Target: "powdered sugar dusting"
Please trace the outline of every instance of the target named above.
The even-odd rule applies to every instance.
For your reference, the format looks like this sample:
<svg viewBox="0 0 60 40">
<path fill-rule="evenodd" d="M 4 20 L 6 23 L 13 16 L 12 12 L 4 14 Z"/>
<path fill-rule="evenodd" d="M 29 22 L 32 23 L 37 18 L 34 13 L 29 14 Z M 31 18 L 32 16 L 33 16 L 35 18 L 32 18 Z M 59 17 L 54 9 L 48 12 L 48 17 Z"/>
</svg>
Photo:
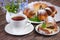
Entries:
<svg viewBox="0 0 60 40">
<path fill-rule="evenodd" d="M 54 22 L 54 19 L 50 16 L 47 17 L 48 21 L 49 22 Z"/>
<path fill-rule="evenodd" d="M 38 11 L 39 15 L 41 12 L 43 14 L 47 12 L 43 9 L 41 9 L 39 10 Z"/>
<path fill-rule="evenodd" d="M 48 7 L 44 9 L 49 10 L 52 12 L 52 10 Z"/>
</svg>

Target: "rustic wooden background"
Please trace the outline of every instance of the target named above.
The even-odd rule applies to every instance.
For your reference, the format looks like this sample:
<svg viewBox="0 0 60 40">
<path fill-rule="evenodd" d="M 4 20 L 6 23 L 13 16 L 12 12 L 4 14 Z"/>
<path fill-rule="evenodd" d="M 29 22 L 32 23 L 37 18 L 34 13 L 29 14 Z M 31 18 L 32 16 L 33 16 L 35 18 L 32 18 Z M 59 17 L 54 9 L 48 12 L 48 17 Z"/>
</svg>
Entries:
<svg viewBox="0 0 60 40">
<path fill-rule="evenodd" d="M 39 34 L 34 31 L 27 35 L 21 36 L 15 36 L 7 34 L 4 30 L 5 26 L 7 23 L 5 17 L 6 14 L 5 11 L 2 10 L 2 8 L 0 8 L 0 40 L 60 40 L 60 32 L 57 34 L 56 35 L 47 37 L 48 36 L 43 36 Z M 43 0 L 49 2 L 50 2 L 55 5 L 60 6 L 60 0 Z M 60 22 L 57 22 L 57 25 L 60 26 Z M 35 1 L 33 0 L 29 0 L 29 2 Z M 33 25 L 36 26 L 36 24 Z"/>
</svg>

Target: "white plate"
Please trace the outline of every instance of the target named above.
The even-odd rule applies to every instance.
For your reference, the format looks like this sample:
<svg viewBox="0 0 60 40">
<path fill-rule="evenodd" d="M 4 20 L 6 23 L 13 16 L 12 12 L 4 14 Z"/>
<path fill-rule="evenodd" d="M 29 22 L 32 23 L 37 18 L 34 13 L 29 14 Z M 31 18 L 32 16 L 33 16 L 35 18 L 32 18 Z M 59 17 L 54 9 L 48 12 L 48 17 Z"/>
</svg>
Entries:
<svg viewBox="0 0 60 40">
<path fill-rule="evenodd" d="M 43 1 L 39 1 L 40 2 L 44 3 L 50 6 L 50 5 L 55 7 L 57 11 L 57 13 L 55 17 L 53 18 L 57 21 L 56 22 L 60 21 L 60 7 L 53 5 L 51 3 L 44 1 L 42 2 Z M 33 9 L 33 4 L 37 3 L 38 1 L 36 1 L 34 2 L 29 3 L 26 7 L 25 5 L 25 8 L 29 8 Z M 36 22 L 28 20 L 30 21 L 28 22 L 35 23 L 42 23 L 40 22 Z"/>
<path fill-rule="evenodd" d="M 42 32 L 38 32 L 38 30 L 37 30 L 40 25 L 40 24 L 36 26 L 35 29 L 37 33 L 44 35 L 51 36 L 49 35 L 54 35 L 58 33 L 59 33 L 60 29 L 59 31 L 59 26 L 56 27 L 58 27 L 58 31 L 50 34 L 46 34 Z"/>
<path fill-rule="evenodd" d="M 34 26 L 32 24 L 28 23 L 24 29 L 18 30 L 14 29 L 14 26 L 12 25 L 10 24 L 12 23 L 8 24 L 5 26 L 5 32 L 9 33 L 7 34 L 16 35 L 25 35 L 30 33 L 34 30 Z"/>
</svg>

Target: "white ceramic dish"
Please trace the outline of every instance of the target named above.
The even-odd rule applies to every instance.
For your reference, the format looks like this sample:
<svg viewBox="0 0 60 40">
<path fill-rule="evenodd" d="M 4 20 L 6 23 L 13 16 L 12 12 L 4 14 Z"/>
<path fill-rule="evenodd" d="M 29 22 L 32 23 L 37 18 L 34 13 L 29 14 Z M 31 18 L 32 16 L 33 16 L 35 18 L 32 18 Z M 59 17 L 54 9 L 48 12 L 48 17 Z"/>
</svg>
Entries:
<svg viewBox="0 0 60 40">
<path fill-rule="evenodd" d="M 57 32 L 58 34 L 60 30 L 58 25 L 57 28 L 58 26 L 58 31 L 50 34 L 46 34 L 42 32 L 38 32 L 38 30 L 37 30 L 40 25 L 40 24 L 36 26 L 35 29 L 37 33 L 48 36 L 57 34 Z"/>
<path fill-rule="evenodd" d="M 59 18 L 60 14 L 60 10 L 59 12 L 60 8 L 60 7 L 53 5 L 51 3 L 44 1 L 42 2 L 43 1 L 39 1 L 40 2 L 44 3 L 50 6 L 54 6 L 56 8 L 57 12 L 56 16 L 53 18 L 57 21 L 56 22 L 60 21 L 60 16 Z M 29 8 L 33 10 L 33 4 L 37 3 L 38 1 L 36 1 L 34 2 L 29 3 L 26 7 L 25 5 L 25 8 Z M 28 22 L 35 23 L 43 23 L 41 22 L 36 22 L 28 20 L 30 21 Z"/>
<path fill-rule="evenodd" d="M 25 35 L 30 33 L 34 30 L 34 26 L 32 24 L 28 23 L 24 29 L 15 29 L 14 26 L 10 23 L 11 24 L 7 24 L 5 27 L 5 32 L 9 33 L 7 34 L 16 35 Z"/>
</svg>

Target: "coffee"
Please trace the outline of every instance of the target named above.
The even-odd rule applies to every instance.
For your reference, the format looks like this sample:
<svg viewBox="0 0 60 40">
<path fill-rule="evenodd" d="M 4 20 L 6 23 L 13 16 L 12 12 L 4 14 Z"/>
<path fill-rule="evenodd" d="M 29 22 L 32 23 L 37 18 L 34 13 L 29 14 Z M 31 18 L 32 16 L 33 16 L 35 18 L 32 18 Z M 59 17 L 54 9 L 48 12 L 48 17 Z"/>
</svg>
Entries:
<svg viewBox="0 0 60 40">
<path fill-rule="evenodd" d="M 12 18 L 13 20 L 18 21 L 24 20 L 25 18 L 21 16 L 16 16 Z"/>
</svg>

